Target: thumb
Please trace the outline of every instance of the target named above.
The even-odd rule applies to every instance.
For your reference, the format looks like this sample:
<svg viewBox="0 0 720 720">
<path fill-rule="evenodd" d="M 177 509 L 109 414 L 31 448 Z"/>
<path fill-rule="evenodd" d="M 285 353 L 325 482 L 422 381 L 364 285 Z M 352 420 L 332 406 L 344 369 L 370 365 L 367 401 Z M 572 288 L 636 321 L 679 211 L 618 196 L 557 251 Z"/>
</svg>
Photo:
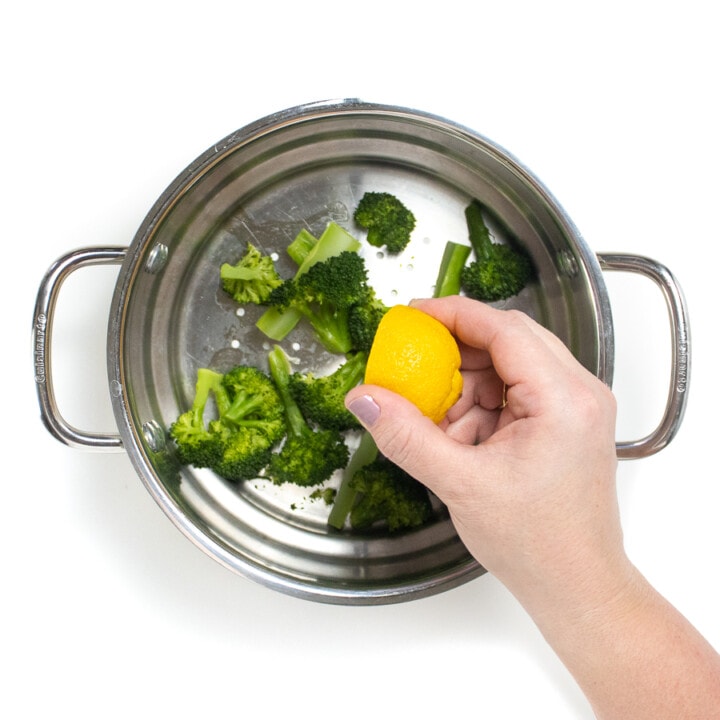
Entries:
<svg viewBox="0 0 720 720">
<path fill-rule="evenodd" d="M 360 385 L 349 392 L 345 400 L 346 407 L 355 415 L 363 426 L 372 436 L 380 452 L 390 460 L 433 490 L 439 478 L 443 476 L 453 460 L 456 445 L 431 419 L 422 414 L 415 405 L 398 394 L 384 388 L 372 385 Z"/>
</svg>

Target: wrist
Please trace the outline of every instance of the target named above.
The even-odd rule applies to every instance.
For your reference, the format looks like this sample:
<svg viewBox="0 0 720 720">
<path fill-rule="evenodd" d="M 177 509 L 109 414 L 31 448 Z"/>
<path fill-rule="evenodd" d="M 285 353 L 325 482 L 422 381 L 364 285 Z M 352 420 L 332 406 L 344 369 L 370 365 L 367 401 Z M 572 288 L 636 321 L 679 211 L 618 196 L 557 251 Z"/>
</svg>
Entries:
<svg viewBox="0 0 720 720">
<path fill-rule="evenodd" d="M 586 638 L 597 632 L 602 633 L 607 626 L 615 623 L 624 616 L 631 615 L 643 603 L 649 587 L 646 581 L 620 548 L 616 553 L 604 556 L 594 561 L 579 557 L 559 568 L 538 568 L 538 573 L 542 573 L 542 577 L 535 576 L 531 582 L 524 580 L 521 588 L 515 591 L 510 583 L 510 589 L 531 616 L 541 631 L 554 646 L 562 642 L 567 642 L 571 648 L 580 638 L 584 643 Z"/>
</svg>

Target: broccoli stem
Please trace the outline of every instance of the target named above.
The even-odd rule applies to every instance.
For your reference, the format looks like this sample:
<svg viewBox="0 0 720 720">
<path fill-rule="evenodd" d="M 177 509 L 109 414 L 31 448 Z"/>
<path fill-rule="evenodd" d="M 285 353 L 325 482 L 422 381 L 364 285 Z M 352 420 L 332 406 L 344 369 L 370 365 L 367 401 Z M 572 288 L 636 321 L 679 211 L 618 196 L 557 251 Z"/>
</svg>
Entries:
<svg viewBox="0 0 720 720">
<path fill-rule="evenodd" d="M 334 222 L 330 222 L 317 241 L 307 253 L 295 274 L 295 280 L 304 273 L 314 264 L 347 251 L 357 252 L 361 246 L 360 242 L 344 229 Z M 261 316 L 255 324 L 267 337 L 279 342 L 283 340 L 294 328 L 301 319 L 302 314 L 294 308 L 283 310 L 271 306 Z"/>
<path fill-rule="evenodd" d="M 320 236 L 299 267 L 296 276 L 297 277 L 307 271 L 307 269 L 315 263 L 325 261 L 330 257 L 335 256 L 347 251 L 356 252 L 360 249 L 361 243 L 346 230 L 334 222 L 330 221 Z"/>
<path fill-rule="evenodd" d="M 469 240 L 477 259 L 482 259 L 486 258 L 488 249 L 492 242 L 489 231 L 482 215 L 483 207 L 479 201 L 474 200 L 465 208 L 465 213 L 469 236 Z"/>
<path fill-rule="evenodd" d="M 342 530 L 349 514 L 355 502 L 358 492 L 349 486 L 352 478 L 360 468 L 373 462 L 377 458 L 378 449 L 372 436 L 369 432 L 363 431 L 357 448 L 345 469 L 331 510 L 328 516 L 328 525 L 338 530 Z"/>
<path fill-rule="evenodd" d="M 262 397 L 246 393 L 239 393 L 232 404 L 223 412 L 223 417 L 234 424 L 239 425 L 249 425 L 245 420 L 246 416 L 263 406 L 264 401 Z"/>
<path fill-rule="evenodd" d="M 355 386 L 363 379 L 367 363 L 368 352 L 364 351 L 358 351 L 345 359 L 343 363 L 334 373 L 335 378 L 342 384 L 343 390 L 346 393 Z"/>
<path fill-rule="evenodd" d="M 257 267 L 251 268 L 232 265 L 226 262 L 221 265 L 220 272 L 220 276 L 221 280 L 252 280 L 256 279 L 262 275 L 262 269 Z"/>
<path fill-rule="evenodd" d="M 323 345 L 331 352 L 338 354 L 346 354 L 351 350 L 353 344 L 348 325 L 348 310 L 333 312 L 320 305 L 309 309 L 306 317 Z"/>
<path fill-rule="evenodd" d="M 282 310 L 275 307 L 268 307 L 260 317 L 256 323 L 256 327 L 269 338 L 278 342 L 283 340 L 296 326 L 302 317 L 302 314 L 295 308 L 289 308 Z"/>
<path fill-rule="evenodd" d="M 221 383 L 223 375 L 208 368 L 199 368 L 197 374 L 194 399 L 191 408 L 193 412 L 193 421 L 196 426 L 202 425 L 205 408 L 211 392 L 215 394 L 217 404 L 220 405 L 223 392 Z"/>
<path fill-rule="evenodd" d="M 291 243 L 287 247 L 288 256 L 300 267 L 312 249 L 318 241 L 316 237 L 310 233 L 307 229 L 302 228 Z"/>
<path fill-rule="evenodd" d="M 288 357 L 279 345 L 275 345 L 268 355 L 269 368 L 270 374 L 273 379 L 284 406 L 288 428 L 290 433 L 297 436 L 307 433 L 310 429 L 299 407 L 292 396 L 289 388 L 291 369 Z"/>
<path fill-rule="evenodd" d="M 456 243 L 449 240 L 446 244 L 438 273 L 433 296 L 437 298 L 458 294 L 461 288 L 461 273 L 471 252 L 472 248 L 468 245 Z"/>
</svg>

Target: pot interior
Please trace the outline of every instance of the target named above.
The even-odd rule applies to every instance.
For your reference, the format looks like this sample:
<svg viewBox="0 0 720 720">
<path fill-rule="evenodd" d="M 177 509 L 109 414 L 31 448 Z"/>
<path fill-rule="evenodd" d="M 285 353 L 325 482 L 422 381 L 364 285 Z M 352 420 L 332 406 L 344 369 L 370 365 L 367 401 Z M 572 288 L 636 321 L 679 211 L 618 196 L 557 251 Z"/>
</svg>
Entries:
<svg viewBox="0 0 720 720">
<path fill-rule="evenodd" d="M 177 466 L 166 429 L 191 404 L 197 368 L 205 366 L 224 371 L 240 362 L 265 366 L 270 343 L 255 327 L 261 308 L 239 307 L 219 288 L 219 265 L 239 259 L 249 241 L 266 253 L 277 253 L 279 273 L 290 277 L 295 269 L 284 250 L 302 227 L 318 236 L 331 219 L 362 238 L 351 218 L 355 206 L 366 190 L 394 192 L 414 211 L 418 222 L 410 246 L 400 256 L 390 257 L 364 246 L 373 285 L 388 305 L 430 295 L 446 240 L 468 241 L 463 208 L 475 197 L 492 209 L 499 221 L 490 228 L 499 239 L 510 233 L 526 246 L 538 270 L 538 281 L 501 306 L 521 308 L 558 335 L 587 368 L 610 383 L 613 332 L 598 263 L 554 199 L 534 177 L 503 150 L 478 135 L 441 118 L 404 109 L 348 101 L 302 106 L 264 119 L 219 142 L 179 176 L 151 210 L 131 246 L 113 300 L 108 361 L 116 415 L 126 449 L 148 489 L 179 528 L 219 562 L 249 578 L 294 595 L 327 602 L 358 604 L 395 602 L 443 591 L 484 572 L 458 540 L 444 507 L 437 503 L 435 520 L 419 530 L 405 533 L 331 531 L 326 525 L 328 508 L 305 489 L 275 486 L 264 480 L 230 484 L 208 471 Z M 339 360 L 323 351 L 308 332 L 299 327 L 282 344 L 300 370 L 329 370 Z"/>
</svg>

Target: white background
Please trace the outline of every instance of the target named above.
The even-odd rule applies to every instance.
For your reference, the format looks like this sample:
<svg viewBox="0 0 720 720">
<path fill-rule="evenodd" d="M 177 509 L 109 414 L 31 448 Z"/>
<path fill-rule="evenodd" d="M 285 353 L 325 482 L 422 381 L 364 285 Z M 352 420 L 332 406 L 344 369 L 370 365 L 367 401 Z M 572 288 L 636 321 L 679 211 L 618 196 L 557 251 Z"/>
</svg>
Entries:
<svg viewBox="0 0 720 720">
<path fill-rule="evenodd" d="M 278 2 L 274 3 L 128 1 L 118 4 L 38 1 L 4 9 L 0 28 L 2 204 L 3 454 L 0 714 L 9 718 L 48 718 L 68 710 L 76 720 L 101 717 L 192 717 L 208 714 L 302 717 L 422 716 L 524 718 L 543 712 L 557 720 L 592 717 L 584 699 L 514 599 L 490 576 L 426 600 L 374 608 L 335 607 L 286 597 L 224 570 L 189 543 L 154 504 L 124 454 L 94 454 L 65 447 L 50 437 L 38 419 L 30 342 L 33 303 L 41 277 L 54 258 L 77 246 L 128 245 L 147 211 L 177 173 L 218 139 L 267 113 L 322 98 L 355 97 L 425 110 L 467 125 L 504 146 L 540 177 L 564 206 L 593 250 L 646 254 L 668 265 L 684 286 L 693 329 L 693 370 L 687 414 L 677 438 L 656 457 L 620 464 L 619 491 L 628 549 L 635 562 L 716 646 L 720 646 L 720 591 L 717 583 L 720 490 L 717 464 L 718 290 L 718 27 L 708 2 L 493 2 L 391 3 Z M 69 280 L 58 307 L 55 347 L 58 399 L 68 420 L 90 430 L 114 430 L 105 375 L 105 326 L 116 270 L 98 269 Z M 607 276 L 616 324 L 616 390 L 620 406 L 619 435 L 638 438 L 654 426 L 664 405 L 670 355 L 663 301 L 648 281 Z"/>
</svg>

